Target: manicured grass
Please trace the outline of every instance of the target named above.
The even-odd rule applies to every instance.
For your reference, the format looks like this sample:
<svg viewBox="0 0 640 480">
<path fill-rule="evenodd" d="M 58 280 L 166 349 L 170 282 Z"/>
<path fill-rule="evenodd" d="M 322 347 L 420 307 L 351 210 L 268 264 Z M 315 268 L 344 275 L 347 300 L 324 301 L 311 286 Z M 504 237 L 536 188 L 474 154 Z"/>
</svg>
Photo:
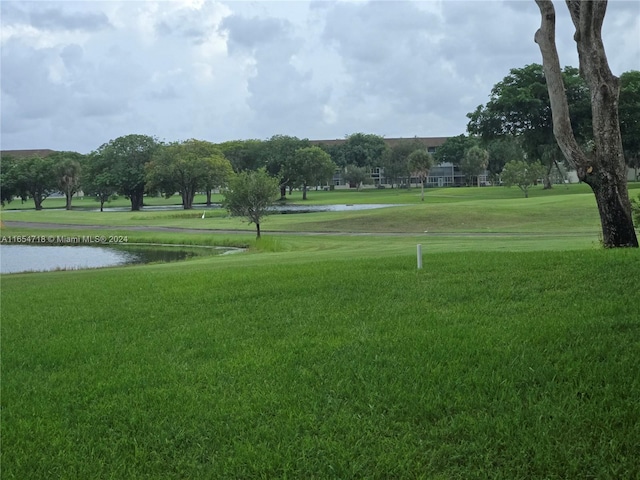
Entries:
<svg viewBox="0 0 640 480">
<path fill-rule="evenodd" d="M 128 235 L 130 243 L 246 246 L 246 253 L 167 264 L 80 271 L 2 275 L 1 279 L 2 479 L 79 478 L 438 478 L 637 478 L 640 473 L 640 403 L 640 306 L 635 281 L 640 275 L 639 250 L 606 251 L 599 248 L 597 214 L 592 196 L 577 185 L 552 194 L 541 190 L 529 199 L 505 196 L 508 189 L 489 188 L 429 190 L 426 204 L 404 198 L 419 191 L 311 192 L 325 203 L 357 203 L 346 198 L 368 198 L 363 203 L 411 204 L 373 211 L 270 216 L 263 225 L 265 236 L 257 242 L 251 225 L 214 213 L 203 220 L 194 212 L 124 212 L 42 211 L 3 212 L 2 219 L 105 226 L 112 235 Z M 78 227 L 41 229 L 4 226 L 1 235 L 82 235 L 104 233 Z M 186 232 L 135 230 L 139 226 L 205 229 Z M 424 268 L 416 271 L 415 244 L 423 244 Z M 211 229 L 246 229 L 236 235 Z"/>
<path fill-rule="evenodd" d="M 378 257 L 311 256 L 291 251 L 288 262 L 279 262 L 284 253 L 205 258 L 183 263 L 102 270 L 15 275 L 2 278 L 2 374 L 3 478 L 634 478 L 639 474 L 640 386 L 638 295 L 632 281 L 640 275 L 638 251 L 583 250 L 571 252 L 470 252 L 427 255 L 424 269 L 416 272 L 414 255 Z"/>
<path fill-rule="evenodd" d="M 549 191 L 539 190 L 539 195 L 528 199 L 509 195 L 514 190 L 500 187 L 432 189 L 424 203 L 397 197 L 395 192 L 388 190 L 313 192 L 320 200 L 314 203 L 355 204 L 358 200 L 367 199 L 363 203 L 385 203 L 397 206 L 374 210 L 342 212 L 330 212 L 290 215 L 270 215 L 262 224 L 263 231 L 337 232 L 420 233 L 426 231 L 444 233 L 458 232 L 563 233 L 596 233 L 600 230 L 598 214 L 593 194 L 587 192 L 584 185 L 571 185 L 566 188 L 561 186 Z M 48 210 L 38 212 L 31 210 L 2 212 L 2 221 L 50 222 L 66 224 L 111 225 L 122 228 L 130 226 L 169 227 L 215 230 L 254 230 L 254 226 L 239 218 L 231 218 L 221 209 L 207 209 L 205 219 L 200 218 L 203 210 L 197 209 L 193 211 L 179 211 L 104 212 Z M 640 189 L 630 189 L 632 195 L 640 193 Z M 407 191 L 394 189 L 404 195 Z"/>
</svg>

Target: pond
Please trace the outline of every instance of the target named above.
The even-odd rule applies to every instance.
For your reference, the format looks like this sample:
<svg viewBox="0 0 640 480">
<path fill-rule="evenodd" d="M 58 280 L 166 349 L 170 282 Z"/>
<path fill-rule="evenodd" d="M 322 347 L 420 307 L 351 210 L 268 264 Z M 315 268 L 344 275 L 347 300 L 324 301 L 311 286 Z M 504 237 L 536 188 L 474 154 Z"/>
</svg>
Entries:
<svg viewBox="0 0 640 480">
<path fill-rule="evenodd" d="M 215 247 L 208 247 L 142 246 L 138 245 L 120 246 L 45 246 L 23 245 L 0 245 L 0 274 L 26 272 L 37 272 L 57 270 L 71 270 L 97 268 L 135 264 L 179 261 L 197 256 L 222 254 L 238 250 L 229 248 Z"/>
<path fill-rule="evenodd" d="M 303 213 L 324 212 L 355 211 L 375 209 L 398 206 L 402 204 L 338 204 L 316 205 L 292 204 L 277 204 L 272 207 L 277 213 Z M 145 212 L 178 211 L 185 211 L 181 205 L 157 205 L 155 206 L 144 206 L 141 211 Z M 192 211 L 218 210 L 223 208 L 220 204 L 213 204 L 209 207 L 204 204 L 194 204 Z M 104 212 L 130 212 L 131 208 L 128 206 L 114 207 L 104 206 Z M 99 208 L 80 206 L 82 207 L 74 206 L 73 210 L 81 211 L 100 212 Z M 23 211 L 7 209 L 2 212 Z M 50 209 L 53 210 L 65 210 L 62 208 Z"/>
</svg>

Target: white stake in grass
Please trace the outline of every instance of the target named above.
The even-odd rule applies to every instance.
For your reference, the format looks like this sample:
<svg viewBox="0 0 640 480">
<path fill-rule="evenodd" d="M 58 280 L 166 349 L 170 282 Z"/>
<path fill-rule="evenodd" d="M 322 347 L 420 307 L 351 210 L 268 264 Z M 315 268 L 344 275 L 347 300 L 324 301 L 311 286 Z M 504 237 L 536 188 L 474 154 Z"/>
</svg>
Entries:
<svg viewBox="0 0 640 480">
<path fill-rule="evenodd" d="M 422 269 L 422 246 L 421 244 L 417 244 L 417 267 L 418 269 Z"/>
</svg>

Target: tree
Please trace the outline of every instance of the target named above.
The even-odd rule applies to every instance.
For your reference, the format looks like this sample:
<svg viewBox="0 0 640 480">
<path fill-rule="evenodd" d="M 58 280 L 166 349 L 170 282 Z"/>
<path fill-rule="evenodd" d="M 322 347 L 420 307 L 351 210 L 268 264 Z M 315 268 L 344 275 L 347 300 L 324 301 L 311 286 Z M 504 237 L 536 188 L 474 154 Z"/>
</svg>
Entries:
<svg viewBox="0 0 640 480">
<path fill-rule="evenodd" d="M 638 172 L 640 168 L 640 71 L 630 71 L 623 73 L 620 77 L 620 91 L 619 110 L 620 126 L 624 153 L 627 166 L 635 170 L 635 177 L 638 181 Z"/>
<path fill-rule="evenodd" d="M 429 174 L 429 172 L 433 165 L 433 159 L 432 155 L 422 148 L 421 150 L 416 150 L 409 155 L 407 160 L 408 162 L 408 168 L 412 175 L 420 179 L 421 183 L 421 201 L 424 201 L 424 186 Z"/>
<path fill-rule="evenodd" d="M 340 168 L 346 167 L 347 163 L 344 156 L 344 143 L 340 143 L 334 142 L 336 143 L 325 144 L 327 143 L 321 143 L 317 145 L 327 153 L 329 154 L 333 162 Z"/>
<path fill-rule="evenodd" d="M 594 0 L 586 2 L 567 0 L 568 9 L 576 30 L 574 37 L 576 41 L 581 73 L 587 83 L 591 97 L 593 138 L 592 148 L 586 151 L 581 148 L 574 134 L 555 41 L 555 10 L 551 0 L 536 0 L 541 14 L 541 25 L 534 36 L 541 52 L 553 118 L 553 132 L 559 146 L 568 162 L 574 167 L 580 180 L 588 184 L 594 193 L 598 207 L 602 228 L 604 247 L 638 247 L 638 240 L 634 229 L 626 180 L 626 172 L 618 111 L 620 81 L 610 70 L 602 40 L 601 31 L 607 4 L 607 0 Z"/>
<path fill-rule="evenodd" d="M 517 186 L 521 189 L 525 196 L 525 198 L 528 198 L 528 191 L 530 186 L 535 185 L 538 179 L 544 175 L 545 169 L 540 162 L 528 163 L 521 160 L 512 160 L 505 165 L 501 175 L 501 180 L 506 187 Z"/>
<path fill-rule="evenodd" d="M 47 157 L 54 162 L 58 186 L 61 192 L 64 193 L 66 200 L 66 210 L 71 210 L 73 196 L 77 193 L 80 187 L 81 173 L 81 161 L 83 157 L 80 153 L 63 151 L 64 152 L 54 152 Z"/>
<path fill-rule="evenodd" d="M 480 186 L 479 177 L 480 173 L 487 167 L 488 163 L 489 155 L 487 151 L 478 146 L 474 146 L 466 151 L 460 166 L 461 170 L 464 174 L 467 180 L 467 185 L 472 185 L 474 175 L 477 179 L 477 185 Z"/>
<path fill-rule="evenodd" d="M 57 181 L 54 163 L 48 158 L 44 158 L 39 156 L 17 159 L 8 173 L 7 183 L 12 185 L 15 189 L 16 194 L 25 199 L 29 197 L 33 199 L 36 210 L 42 210 L 42 203 L 49 195 L 57 190 Z"/>
<path fill-rule="evenodd" d="M 383 157 L 382 164 L 384 168 L 384 176 L 393 188 L 394 182 L 401 178 L 405 178 L 409 176 L 408 159 L 409 155 L 415 151 L 420 150 L 424 150 L 424 145 L 414 139 L 409 139 L 405 141 L 401 141 L 388 148 Z"/>
<path fill-rule="evenodd" d="M 256 171 L 244 171 L 237 174 L 230 180 L 228 189 L 222 194 L 224 195 L 223 206 L 229 211 L 231 215 L 245 217 L 249 222 L 256 225 L 257 238 L 259 239 L 261 235 L 260 227 L 262 218 L 271 213 L 270 208 L 278 197 L 279 187 L 280 184 L 277 178 L 272 177 L 267 173 L 266 169 L 263 168 Z"/>
<path fill-rule="evenodd" d="M 463 161 L 465 152 L 470 148 L 477 144 L 477 139 L 471 136 L 466 136 L 463 134 L 449 138 L 435 151 L 434 158 L 437 164 L 449 162 L 455 165 L 460 165 Z"/>
<path fill-rule="evenodd" d="M 5 206 L 5 203 L 10 203 L 18 193 L 15 183 L 15 177 L 10 173 L 15 165 L 16 159 L 10 156 L 5 155 L 0 158 L 0 201 L 2 206 Z"/>
<path fill-rule="evenodd" d="M 229 141 L 218 144 L 225 158 L 229 160 L 235 172 L 240 172 L 246 170 L 255 170 L 266 165 L 265 152 L 265 142 L 255 139 L 248 140 L 239 140 Z"/>
<path fill-rule="evenodd" d="M 84 158 L 82 169 L 82 180 L 81 180 L 83 191 L 85 196 L 93 197 L 100 202 L 100 211 L 103 212 L 104 204 L 114 198 L 118 188 L 116 176 L 112 171 L 111 166 L 103 157 L 96 152 L 93 152 Z"/>
<path fill-rule="evenodd" d="M 159 146 L 158 141 L 153 137 L 142 135 L 134 134 L 120 137 L 100 146 L 96 153 L 101 155 L 106 162 L 111 165 L 111 170 L 116 180 L 119 193 L 130 199 L 132 211 L 140 210 L 143 205 L 143 198 L 145 191 L 145 172 L 144 165 L 150 161 Z"/>
<path fill-rule="evenodd" d="M 548 178 L 552 169 L 563 158 L 553 136 L 550 101 L 542 65 L 532 64 L 524 67 L 511 69 L 509 75 L 492 87 L 490 99 L 485 106 L 478 106 L 476 111 L 467 115 L 470 120 L 467 126 L 469 133 L 480 136 L 485 146 L 492 140 L 508 137 L 517 137 L 528 161 L 533 162 L 539 160 L 548 168 L 545 178 L 545 188 L 552 188 Z M 578 70 L 572 67 L 565 67 L 562 75 L 568 98 L 572 122 L 581 142 L 586 144 L 590 137 L 590 103 L 588 90 L 584 81 L 579 75 Z"/>
<path fill-rule="evenodd" d="M 301 184 L 303 188 L 303 200 L 307 200 L 307 188 L 311 185 L 330 180 L 336 169 L 336 165 L 331 159 L 330 155 L 317 146 L 311 146 L 296 150 L 294 160 L 297 182 Z"/>
<path fill-rule="evenodd" d="M 232 169 L 230 163 L 225 160 L 217 146 L 209 142 L 193 139 L 160 146 L 156 151 L 152 160 L 145 165 L 146 177 L 149 188 L 159 189 L 167 199 L 177 191 L 181 195 L 183 208 L 187 210 L 193 208 L 193 203 L 196 193 L 206 188 L 208 192 L 208 201 L 210 205 L 211 189 L 224 183 L 225 180 L 219 177 L 225 173 L 219 170 L 224 162 L 228 164 L 225 170 L 228 174 Z"/>
<path fill-rule="evenodd" d="M 372 167 L 380 163 L 386 150 L 388 148 L 383 137 L 373 134 L 355 133 L 348 136 L 345 142 L 342 146 L 342 154 L 346 165 L 354 165 L 358 167 Z"/>
<path fill-rule="evenodd" d="M 294 136 L 278 135 L 273 135 L 265 144 L 266 169 L 272 176 L 280 178 L 280 182 L 281 200 L 286 200 L 286 187 L 293 188 L 297 175 L 295 164 L 295 156 L 298 149 L 311 146 L 308 139 L 300 139 Z"/>
<path fill-rule="evenodd" d="M 343 178 L 351 187 L 356 186 L 359 191 L 361 186 L 361 185 L 370 182 L 371 178 L 366 167 L 360 167 L 353 165 L 347 165 L 344 170 Z"/>
<path fill-rule="evenodd" d="M 212 189 L 221 188 L 227 185 L 229 179 L 233 176 L 234 172 L 231 163 L 221 154 L 215 154 L 205 158 L 207 162 L 204 180 L 204 186 L 206 194 L 206 205 L 211 206 Z"/>
<path fill-rule="evenodd" d="M 487 150 L 489 154 L 487 169 L 492 180 L 497 181 L 506 163 L 512 160 L 520 160 L 524 161 L 525 156 L 523 151 L 517 138 L 510 135 L 490 141 L 487 145 Z"/>
</svg>

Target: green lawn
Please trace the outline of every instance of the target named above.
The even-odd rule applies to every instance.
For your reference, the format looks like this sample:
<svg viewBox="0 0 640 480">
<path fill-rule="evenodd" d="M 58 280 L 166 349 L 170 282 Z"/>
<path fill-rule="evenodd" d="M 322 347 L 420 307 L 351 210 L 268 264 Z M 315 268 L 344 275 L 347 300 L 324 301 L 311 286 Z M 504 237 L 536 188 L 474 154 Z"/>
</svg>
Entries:
<svg viewBox="0 0 640 480">
<path fill-rule="evenodd" d="M 640 278 L 640 251 L 600 249 L 592 199 L 579 190 L 524 199 L 499 197 L 506 189 L 442 189 L 457 197 L 450 202 L 435 201 L 366 212 L 272 216 L 263 227 L 289 233 L 269 234 L 257 243 L 249 225 L 246 233 L 132 231 L 138 225 L 195 227 L 209 220 L 169 216 L 172 212 L 4 212 L 1 220 L 37 218 L 41 221 L 96 225 L 99 218 L 137 242 L 249 246 L 247 253 L 194 259 L 178 263 L 79 271 L 2 275 L 1 279 L 2 479 L 369 478 L 481 479 L 580 478 L 620 479 L 640 476 L 640 304 L 635 279 Z M 87 232 L 82 230 L 3 227 L 2 234 Z M 474 215 L 482 210 L 498 234 L 488 235 Z M 409 224 L 424 222 L 449 234 L 429 235 Z M 416 270 L 415 243 L 423 244 L 424 269 Z M 235 221 L 222 217 L 211 219 L 207 229 Z M 452 218 L 437 217 L 444 209 Z M 302 231 L 326 232 L 299 236 Z"/>
</svg>

